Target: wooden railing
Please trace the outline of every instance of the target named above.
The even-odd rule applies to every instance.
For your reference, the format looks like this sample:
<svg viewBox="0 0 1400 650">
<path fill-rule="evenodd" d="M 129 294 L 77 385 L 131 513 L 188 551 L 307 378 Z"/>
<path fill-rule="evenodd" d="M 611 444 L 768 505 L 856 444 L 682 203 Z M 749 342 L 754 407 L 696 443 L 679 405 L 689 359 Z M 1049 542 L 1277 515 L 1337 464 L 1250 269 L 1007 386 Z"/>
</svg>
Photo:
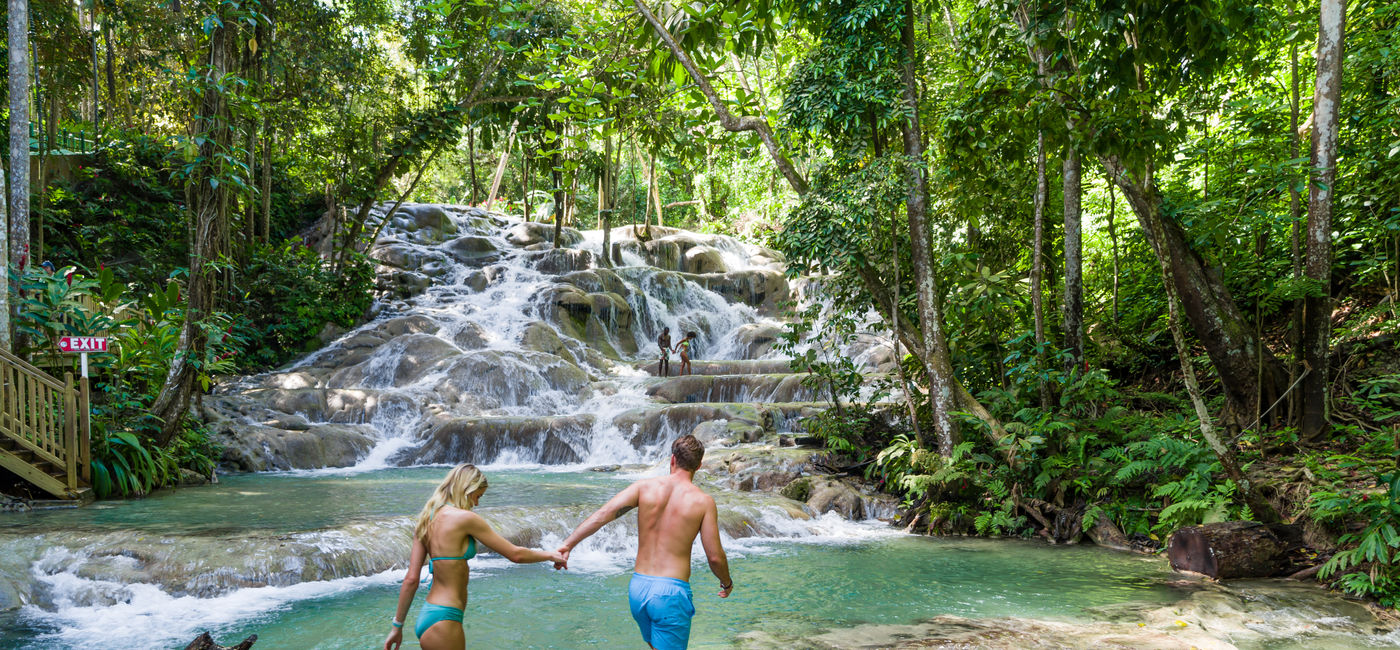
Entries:
<svg viewBox="0 0 1400 650">
<path fill-rule="evenodd" d="M 65 373 L 64 380 L 60 381 L 10 353 L 0 350 L 0 465 L 57 497 L 67 499 L 85 498 L 90 492 L 91 471 L 89 392 L 86 378 L 76 386 L 71 372 Z"/>
</svg>

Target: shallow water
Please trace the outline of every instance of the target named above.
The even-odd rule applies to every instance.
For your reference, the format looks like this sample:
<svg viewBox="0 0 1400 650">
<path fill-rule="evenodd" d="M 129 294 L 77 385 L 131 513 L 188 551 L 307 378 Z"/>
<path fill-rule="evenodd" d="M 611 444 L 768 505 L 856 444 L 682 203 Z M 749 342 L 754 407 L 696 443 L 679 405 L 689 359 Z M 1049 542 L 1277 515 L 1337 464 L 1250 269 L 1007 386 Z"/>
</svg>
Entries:
<svg viewBox="0 0 1400 650">
<path fill-rule="evenodd" d="M 727 647 L 737 635 L 754 630 L 797 636 L 859 623 L 904 623 L 939 614 L 987 617 L 1016 615 L 1087 621 L 1086 608 L 1127 602 L 1170 603 L 1181 595 L 1163 582 L 1171 576 L 1159 560 L 1112 553 L 1089 547 L 1053 548 L 1033 543 L 906 536 L 877 523 L 857 524 L 831 519 L 781 522 L 802 537 L 725 539 L 738 589 L 728 601 L 716 597 L 717 584 L 697 552 L 694 580 L 697 612 L 693 637 L 696 647 Z M 363 648 L 383 641 L 402 570 L 291 585 L 233 589 L 211 597 L 177 596 L 151 585 L 124 588 L 117 597 L 93 598 L 102 581 L 86 577 L 81 556 L 71 566 L 53 570 L 39 598 L 44 604 L 1 616 L 0 646 L 35 648 L 76 647 L 173 647 L 208 628 L 226 642 L 256 632 L 260 648 Z M 406 515 L 428 494 L 443 468 L 411 468 L 343 475 L 333 472 L 228 477 L 215 487 L 179 490 L 147 499 L 76 510 L 40 512 L 2 520 L 0 545 L 20 544 L 30 533 L 69 530 L 144 530 L 156 535 L 177 530 L 194 538 L 225 535 L 229 528 L 262 529 L 276 533 L 309 532 L 354 521 Z M 543 565 L 515 566 L 490 553 L 475 560 L 466 628 L 474 645 L 489 647 L 624 647 L 641 645 L 625 604 L 633 543 L 618 522 L 575 550 L 571 571 L 557 574 Z M 488 473 L 492 485 L 480 507 L 489 520 L 493 510 L 537 512 L 541 521 L 555 510 L 596 506 L 626 482 L 617 475 L 498 469 Z M 549 530 L 543 543 L 556 543 L 568 530 Z M 424 596 L 421 590 L 410 618 L 410 627 Z"/>
</svg>

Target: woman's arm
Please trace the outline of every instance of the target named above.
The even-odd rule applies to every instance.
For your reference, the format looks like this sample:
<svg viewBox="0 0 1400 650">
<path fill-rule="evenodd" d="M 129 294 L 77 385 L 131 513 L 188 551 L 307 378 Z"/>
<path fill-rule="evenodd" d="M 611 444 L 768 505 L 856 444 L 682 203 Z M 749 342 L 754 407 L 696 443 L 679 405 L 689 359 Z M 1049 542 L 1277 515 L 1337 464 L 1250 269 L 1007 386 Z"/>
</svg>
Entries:
<svg viewBox="0 0 1400 650">
<path fill-rule="evenodd" d="M 409 564 L 406 575 L 401 584 L 398 603 L 392 620 L 400 625 L 393 626 L 384 644 L 384 650 L 396 650 L 402 645 L 402 627 L 420 582 L 421 570 L 426 558 L 426 549 L 420 540 L 415 539 L 412 546 Z"/>
<path fill-rule="evenodd" d="M 468 513 L 465 524 L 465 531 L 479 542 L 502 556 L 515 563 L 532 563 L 550 561 L 563 563 L 564 559 L 560 553 L 526 548 L 515 545 L 495 531 L 485 519 L 475 513 Z"/>
</svg>

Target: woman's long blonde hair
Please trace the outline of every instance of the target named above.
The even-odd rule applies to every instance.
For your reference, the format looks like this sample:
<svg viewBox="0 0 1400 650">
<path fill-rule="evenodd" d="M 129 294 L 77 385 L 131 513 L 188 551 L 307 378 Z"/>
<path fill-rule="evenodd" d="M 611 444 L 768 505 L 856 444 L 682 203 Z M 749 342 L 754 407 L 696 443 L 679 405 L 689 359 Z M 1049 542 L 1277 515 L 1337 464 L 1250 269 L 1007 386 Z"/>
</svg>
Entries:
<svg viewBox="0 0 1400 650">
<path fill-rule="evenodd" d="M 472 464 L 460 464 L 453 468 L 435 490 L 417 517 L 414 532 L 414 539 L 426 542 L 428 525 L 433 515 L 445 504 L 469 511 L 473 505 L 470 501 L 470 495 L 480 489 L 488 486 L 487 480 L 482 472 Z"/>
</svg>

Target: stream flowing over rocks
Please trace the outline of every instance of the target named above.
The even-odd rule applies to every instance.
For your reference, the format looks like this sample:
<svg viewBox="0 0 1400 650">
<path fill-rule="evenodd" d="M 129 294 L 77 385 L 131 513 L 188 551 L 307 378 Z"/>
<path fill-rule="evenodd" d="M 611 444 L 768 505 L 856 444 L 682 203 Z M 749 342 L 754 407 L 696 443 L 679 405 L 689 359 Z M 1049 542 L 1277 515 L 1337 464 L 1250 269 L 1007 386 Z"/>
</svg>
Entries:
<svg viewBox="0 0 1400 650">
<path fill-rule="evenodd" d="M 1081 547 L 1075 551 L 1005 542 L 934 544 L 888 527 L 898 502 L 855 479 L 827 474 L 819 450 L 797 446 L 802 420 L 826 409 L 821 390 L 792 368 L 780 346 L 783 302 L 820 303 L 815 282 L 788 278 L 782 254 L 727 237 L 653 226 L 642 239 L 628 226 L 610 233 L 619 265 L 603 265 L 602 233 L 564 228 L 556 249 L 552 228 L 462 206 L 404 205 L 369 253 L 378 262 L 378 298 L 366 323 L 347 332 L 326 331 L 324 347 L 286 368 L 228 383 L 204 399 L 199 414 L 223 449 L 221 482 L 129 502 L 102 502 L 81 510 L 0 515 L 0 628 L 2 647 L 168 647 L 209 628 L 231 637 L 256 631 L 269 647 L 363 647 L 376 644 L 406 562 L 411 518 L 451 463 L 483 465 L 493 486 L 478 511 L 516 544 L 551 547 L 627 481 L 662 472 L 671 440 L 692 432 L 708 446 L 699 481 L 718 501 L 722 533 L 741 590 L 722 607 L 701 601 L 697 647 L 1043 647 L 1075 647 L 1128 638 L 1123 647 L 1264 647 L 1255 641 L 1324 639 L 1369 644 L 1396 638 L 1371 612 L 1313 588 L 1302 588 L 1272 610 L 1274 581 L 1237 592 L 1218 586 L 1171 587 L 1164 562 Z M 488 553 L 474 561 L 468 629 L 489 647 L 572 647 L 569 637 L 607 646 L 638 644 L 624 605 L 552 601 L 562 592 L 626 594 L 619 586 L 635 552 L 635 517 L 628 516 L 575 550 L 568 575 L 515 567 Z M 693 376 L 658 378 L 656 337 L 667 326 L 675 343 L 691 330 L 698 334 Z M 873 379 L 889 377 L 895 358 L 885 338 L 865 333 L 841 351 Z M 509 629 L 513 612 L 541 601 L 557 608 L 561 622 L 539 621 L 529 632 Z M 1054 588 L 1020 582 L 1045 562 L 1061 562 Z M 1047 618 L 1012 617 L 996 603 L 1032 607 Z M 1172 606 L 1197 612 L 1182 625 L 1164 623 Z M 699 564 L 692 580 L 710 589 Z M 333 611 L 329 623 L 306 612 Z M 924 591 L 946 579 L 949 591 Z M 513 602 L 499 584 L 523 594 Z"/>
</svg>

